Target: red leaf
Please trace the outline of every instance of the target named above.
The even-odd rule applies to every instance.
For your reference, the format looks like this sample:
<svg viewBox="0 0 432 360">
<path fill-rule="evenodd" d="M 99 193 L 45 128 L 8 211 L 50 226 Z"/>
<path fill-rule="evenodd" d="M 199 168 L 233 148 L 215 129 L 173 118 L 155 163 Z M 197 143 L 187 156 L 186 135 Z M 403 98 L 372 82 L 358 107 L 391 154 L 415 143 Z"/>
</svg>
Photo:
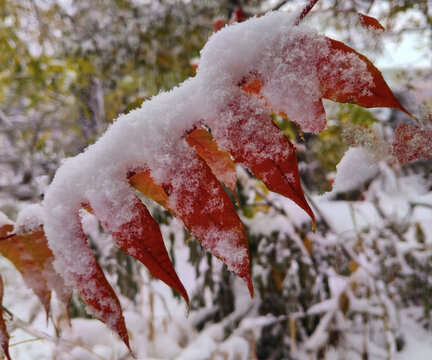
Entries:
<svg viewBox="0 0 432 360">
<path fill-rule="evenodd" d="M 216 32 L 222 29 L 227 23 L 227 21 L 223 18 L 217 18 L 213 20 L 213 31 Z"/>
<path fill-rule="evenodd" d="M 113 238 L 119 247 L 126 253 L 143 263 L 154 277 L 160 279 L 180 294 L 189 306 L 189 299 L 185 289 L 178 277 L 165 247 L 161 232 L 157 223 L 152 217 L 145 206 L 137 197 L 133 209 L 134 217 L 119 228 L 113 228 L 109 214 L 94 209 L 96 215 L 106 229 L 112 232 Z M 139 179 L 144 179 L 144 177 L 135 177 L 135 182 Z M 152 189 L 158 189 L 156 185 Z M 161 194 L 158 190 L 156 194 Z M 149 184 L 150 180 L 145 183 Z"/>
<path fill-rule="evenodd" d="M 321 61 L 318 65 L 318 73 L 320 84 L 320 90 L 324 98 L 343 103 L 353 103 L 366 108 L 383 107 L 398 109 L 412 116 L 398 101 L 386 83 L 381 73 L 367 58 L 341 42 L 328 38 L 331 50 L 328 56 Z M 350 61 L 346 61 L 347 58 L 361 60 L 366 64 L 366 68 L 362 76 L 366 77 L 370 77 L 369 86 L 365 86 L 361 91 L 345 86 L 346 78 L 346 72 L 349 73 L 349 67 L 353 65 Z M 341 58 L 339 54 L 344 54 L 345 56 Z"/>
<path fill-rule="evenodd" d="M 380 24 L 378 20 L 372 17 L 359 13 L 357 13 L 360 23 L 362 26 L 368 29 L 371 28 L 374 30 L 385 31 L 385 28 Z"/>
<path fill-rule="evenodd" d="M 279 193 L 291 199 L 297 204 L 315 221 L 314 215 L 305 198 L 301 187 L 297 164 L 297 160 L 294 147 L 286 137 L 272 121 L 269 115 L 264 111 L 255 111 L 256 109 L 251 107 L 246 94 L 241 94 L 221 116 L 238 120 L 234 122 L 228 122 L 226 127 L 219 126 L 214 132 L 215 139 L 233 156 L 235 160 L 243 164 L 272 191 Z"/>
<path fill-rule="evenodd" d="M 393 145 L 393 152 L 397 159 L 401 164 L 421 159 L 432 158 L 432 128 L 421 128 L 420 126 L 412 124 L 402 124 L 397 127 L 395 134 L 395 139 Z"/>
<path fill-rule="evenodd" d="M 130 349 L 129 341 L 126 327 L 119 300 L 114 291 L 108 282 L 92 251 L 82 230 L 79 217 L 76 215 L 75 219 L 69 221 L 71 245 L 67 253 L 58 253 L 57 261 L 61 261 L 65 271 L 66 280 L 78 291 L 82 299 L 87 305 L 86 310 L 92 315 L 103 322 L 112 330 L 117 333 L 124 343 Z"/>
<path fill-rule="evenodd" d="M 9 333 L 8 335 L 6 324 L 3 316 L 4 312 L 2 307 L 1 304 L 3 300 L 4 290 L 3 281 L 1 277 L 0 278 L 0 345 L 4 355 L 8 360 L 12 360 L 11 359 L 9 352 Z"/>
<path fill-rule="evenodd" d="M 253 288 L 250 274 L 249 253 L 247 240 L 244 226 L 240 220 L 228 196 L 205 162 L 193 153 L 186 155 L 182 155 L 181 168 L 175 168 L 177 177 L 162 185 L 169 195 L 168 209 L 183 222 L 185 226 L 202 244 L 207 250 L 227 264 L 228 268 L 244 280 L 249 289 L 251 296 L 253 296 Z"/>
<path fill-rule="evenodd" d="M 240 8 L 236 8 L 233 12 L 229 21 L 229 24 L 233 24 L 234 23 L 243 21 L 246 19 L 244 15 L 243 10 Z"/>
<path fill-rule="evenodd" d="M 147 171 L 132 176 L 129 181 L 136 189 L 158 202 L 183 222 L 188 231 L 196 237 L 207 250 L 226 263 L 229 269 L 233 271 L 245 281 L 252 296 L 253 290 L 250 273 L 248 246 L 245 230 L 229 198 L 207 164 L 199 157 L 189 153 L 190 158 L 182 159 L 183 169 L 176 168 L 176 178 L 160 186 L 156 184 Z M 214 152 L 215 142 L 212 146 Z"/>
<path fill-rule="evenodd" d="M 233 193 L 236 194 L 236 181 L 235 166 L 229 154 L 219 149 L 211 134 L 205 129 L 201 127 L 195 129 L 188 135 L 186 139 L 190 145 L 194 147 L 197 153 L 207 164 L 211 169 L 216 178 L 221 182 L 226 185 L 229 190 Z"/>
</svg>

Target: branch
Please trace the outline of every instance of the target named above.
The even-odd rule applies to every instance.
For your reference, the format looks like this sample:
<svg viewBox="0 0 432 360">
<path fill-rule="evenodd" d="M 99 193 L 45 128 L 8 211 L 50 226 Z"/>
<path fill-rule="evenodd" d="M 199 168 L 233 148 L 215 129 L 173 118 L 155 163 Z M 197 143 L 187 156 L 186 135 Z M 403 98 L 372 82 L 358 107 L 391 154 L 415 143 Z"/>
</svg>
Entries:
<svg viewBox="0 0 432 360">
<path fill-rule="evenodd" d="M 301 24 L 300 23 L 311 10 L 319 0 L 309 0 L 309 2 L 297 18 L 294 24 L 297 25 Z"/>
</svg>

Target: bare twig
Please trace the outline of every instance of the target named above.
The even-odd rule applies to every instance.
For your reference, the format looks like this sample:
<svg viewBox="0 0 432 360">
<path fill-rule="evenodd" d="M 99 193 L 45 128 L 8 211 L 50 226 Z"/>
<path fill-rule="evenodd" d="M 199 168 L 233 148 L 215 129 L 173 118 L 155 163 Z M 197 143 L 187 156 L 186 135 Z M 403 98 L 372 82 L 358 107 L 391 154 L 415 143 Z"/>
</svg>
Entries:
<svg viewBox="0 0 432 360">
<path fill-rule="evenodd" d="M 300 14 L 296 20 L 294 24 L 297 25 L 299 25 L 301 21 L 302 21 L 315 5 L 318 1 L 319 0 L 310 0 L 309 2 Z"/>
</svg>

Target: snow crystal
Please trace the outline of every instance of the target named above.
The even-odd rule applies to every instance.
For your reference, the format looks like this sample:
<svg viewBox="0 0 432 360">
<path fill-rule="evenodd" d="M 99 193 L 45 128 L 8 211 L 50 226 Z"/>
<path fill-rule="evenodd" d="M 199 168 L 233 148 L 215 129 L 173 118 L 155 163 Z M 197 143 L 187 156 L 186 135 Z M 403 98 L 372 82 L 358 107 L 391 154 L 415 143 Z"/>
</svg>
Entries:
<svg viewBox="0 0 432 360">
<path fill-rule="evenodd" d="M 203 246 L 220 258 L 224 260 L 229 270 L 234 272 L 239 273 L 240 269 L 248 261 L 248 251 L 246 244 L 236 243 L 235 239 L 242 239 L 242 235 L 241 231 L 234 229 L 224 230 L 226 229 L 219 229 L 213 226 L 214 227 L 208 228 L 208 227 L 195 230 L 199 238 L 203 239 Z"/>
<path fill-rule="evenodd" d="M 26 207 L 18 213 L 17 220 L 14 229 L 14 233 L 20 234 L 28 232 L 32 232 L 40 229 L 44 222 L 43 219 L 44 218 L 42 205 L 38 204 L 33 204 Z"/>
</svg>

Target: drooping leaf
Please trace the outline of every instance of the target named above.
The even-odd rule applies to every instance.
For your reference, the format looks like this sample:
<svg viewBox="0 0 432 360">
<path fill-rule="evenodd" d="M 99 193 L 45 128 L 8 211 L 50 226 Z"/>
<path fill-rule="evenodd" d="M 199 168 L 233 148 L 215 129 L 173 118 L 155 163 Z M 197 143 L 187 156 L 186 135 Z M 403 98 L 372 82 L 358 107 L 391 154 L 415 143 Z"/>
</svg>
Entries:
<svg viewBox="0 0 432 360">
<path fill-rule="evenodd" d="M 106 324 L 112 330 L 116 333 L 130 350 L 129 340 L 124 318 L 122 314 L 120 303 L 114 291 L 108 282 L 89 245 L 86 237 L 82 230 L 80 220 L 77 213 L 75 221 L 72 221 L 70 237 L 75 241 L 67 254 L 60 254 L 56 257 L 56 261 L 61 261 L 62 265 L 70 270 L 64 274 L 68 283 L 76 289 L 77 289 L 82 299 L 86 305 L 86 310 L 93 316 Z"/>
<path fill-rule="evenodd" d="M 3 353 L 5 357 L 9 360 L 11 360 L 11 358 L 9 352 L 9 336 L 4 318 L 4 313 L 3 309 L 1 305 L 3 300 L 4 290 L 3 281 L 1 275 L 0 278 L 0 345 Z"/>
<path fill-rule="evenodd" d="M 224 145 L 225 149 L 233 156 L 235 160 L 243 164 L 272 191 L 279 193 L 291 199 L 305 211 L 315 221 L 314 215 L 305 198 L 301 187 L 297 164 L 297 160 L 294 147 L 279 128 L 273 123 L 269 114 L 265 109 L 258 111 L 250 106 L 247 94 L 239 94 L 238 98 L 233 101 L 221 116 L 237 120 L 229 123 L 222 129 L 219 125 L 218 130 L 214 132 L 216 140 Z"/>
<path fill-rule="evenodd" d="M 359 13 L 357 15 L 362 26 L 368 29 L 371 28 L 374 30 L 383 31 L 385 31 L 385 28 L 380 24 L 378 20 L 373 17 Z"/>
<path fill-rule="evenodd" d="M 41 266 L 26 245 L 21 236 L 15 235 L 7 238 L 3 238 L 0 242 L 0 253 L 9 260 L 10 260 L 23 277 L 26 284 L 39 298 L 46 311 L 47 317 L 50 309 L 51 291 L 45 277 Z"/>
<path fill-rule="evenodd" d="M 179 293 L 185 300 L 189 307 L 189 299 L 186 291 L 176 273 L 165 246 L 163 240 L 158 224 L 152 217 L 144 204 L 137 197 L 133 206 L 134 217 L 131 220 L 121 225 L 121 228 L 113 228 L 111 220 L 106 212 L 101 212 L 94 208 L 96 217 L 101 221 L 104 227 L 112 233 L 114 240 L 123 251 L 143 263 L 154 277 L 161 280 Z M 151 178 L 144 173 L 143 177 L 138 174 L 132 182 L 137 185 L 137 190 L 142 189 L 146 191 L 148 195 L 154 194 L 161 195 L 160 189 L 156 185 L 152 186 Z M 161 197 L 158 199 L 165 204 L 165 199 Z M 150 188 L 156 191 L 148 192 Z"/>
<path fill-rule="evenodd" d="M 240 220 L 229 198 L 207 164 L 199 157 L 193 154 L 188 154 L 192 157 L 183 160 L 183 168 L 177 169 L 177 176 L 171 181 L 164 183 L 163 187 L 169 195 L 169 200 L 165 207 L 183 222 L 188 231 L 198 239 L 206 249 L 225 263 L 227 267 L 245 281 L 252 296 L 253 289 L 250 272 L 248 244 L 244 226 Z"/>
<path fill-rule="evenodd" d="M 72 289 L 65 285 L 64 281 L 54 268 L 53 265 L 54 257 L 51 250 L 48 246 L 47 240 L 45 236 L 43 229 L 29 233 L 26 233 L 19 235 L 35 261 L 40 267 L 47 282 L 48 287 L 56 292 L 60 300 L 68 307 L 72 296 Z"/>
<path fill-rule="evenodd" d="M 318 65 L 318 74 L 320 82 L 320 89 L 323 98 L 343 103 L 352 103 L 366 108 L 385 107 L 397 109 L 402 111 L 411 116 L 411 115 L 398 101 L 388 86 L 379 70 L 363 55 L 341 42 L 328 38 L 330 45 L 330 53 Z M 346 59 L 354 60 L 358 64 L 366 64 L 362 72 L 358 74 L 359 78 L 367 84 L 363 89 L 351 89 L 350 87 L 344 86 L 347 80 L 346 76 L 353 70 L 348 67 L 353 65 L 353 63 L 347 62 Z"/>
<path fill-rule="evenodd" d="M 60 276 L 55 270 L 53 266 L 53 262 L 54 258 L 51 250 L 49 249 L 45 235 L 42 228 L 31 232 L 19 234 L 12 234 L 6 239 L 0 240 L 0 253 L 10 260 L 22 275 L 26 283 L 35 293 L 41 301 L 48 315 L 51 295 L 51 290 L 55 291 L 63 303 L 68 307 L 72 294 L 72 289 L 64 284 L 64 280 Z M 14 229 L 12 225 L 5 225 L 3 229 L 4 233 L 7 226 L 10 232 Z"/>
<path fill-rule="evenodd" d="M 186 139 L 190 145 L 194 147 L 197 153 L 208 165 L 217 179 L 221 182 L 226 185 L 229 190 L 234 194 L 236 193 L 236 181 L 235 166 L 229 154 L 220 150 L 217 144 L 210 133 L 204 128 L 200 127 L 195 129 L 188 135 Z"/>
</svg>

